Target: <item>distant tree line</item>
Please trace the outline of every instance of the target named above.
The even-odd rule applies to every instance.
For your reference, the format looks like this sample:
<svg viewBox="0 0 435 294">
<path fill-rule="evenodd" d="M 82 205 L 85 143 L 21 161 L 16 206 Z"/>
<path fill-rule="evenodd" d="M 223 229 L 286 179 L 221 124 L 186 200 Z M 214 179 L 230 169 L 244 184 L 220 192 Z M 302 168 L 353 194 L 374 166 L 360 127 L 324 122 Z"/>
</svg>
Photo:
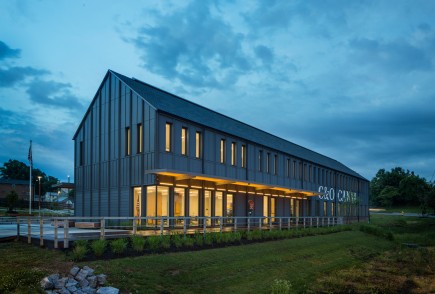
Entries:
<svg viewBox="0 0 435 294">
<path fill-rule="evenodd" d="M 372 205 L 385 207 L 413 205 L 414 206 L 420 206 L 423 213 L 426 213 L 429 208 L 435 213 L 435 183 L 429 182 L 424 178 L 418 176 L 411 172 L 400 167 L 396 167 L 387 172 L 385 169 L 380 169 L 370 183 L 370 200 Z"/>
<path fill-rule="evenodd" d="M 0 166 L 0 178 L 20 180 L 25 180 L 29 181 L 30 177 L 30 170 L 29 166 L 22 162 L 15 160 L 9 159 L 9 161 L 5 162 L 1 168 Z M 59 182 L 58 178 L 51 176 L 47 176 L 44 172 L 37 168 L 33 168 L 32 173 L 32 183 L 35 188 L 35 194 L 39 194 L 39 187 L 38 176 L 41 176 L 41 195 L 43 195 L 47 192 L 53 191 L 52 190 L 51 186 Z"/>
</svg>

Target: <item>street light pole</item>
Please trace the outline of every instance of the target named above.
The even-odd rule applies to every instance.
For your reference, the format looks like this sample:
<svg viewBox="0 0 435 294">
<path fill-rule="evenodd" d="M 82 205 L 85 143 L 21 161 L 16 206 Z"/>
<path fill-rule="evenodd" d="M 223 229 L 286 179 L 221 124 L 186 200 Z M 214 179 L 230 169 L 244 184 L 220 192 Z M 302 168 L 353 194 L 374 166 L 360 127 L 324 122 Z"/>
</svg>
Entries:
<svg viewBox="0 0 435 294">
<path fill-rule="evenodd" d="M 41 178 L 43 177 L 39 176 L 38 175 L 39 185 L 39 199 L 38 197 L 39 203 L 39 218 L 41 215 Z"/>
</svg>

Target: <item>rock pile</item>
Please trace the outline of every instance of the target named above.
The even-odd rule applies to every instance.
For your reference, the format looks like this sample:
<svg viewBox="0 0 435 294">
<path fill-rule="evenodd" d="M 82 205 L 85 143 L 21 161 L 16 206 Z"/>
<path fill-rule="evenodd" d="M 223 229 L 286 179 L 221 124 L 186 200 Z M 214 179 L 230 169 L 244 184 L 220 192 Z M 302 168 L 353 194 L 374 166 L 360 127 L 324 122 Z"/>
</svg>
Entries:
<svg viewBox="0 0 435 294">
<path fill-rule="evenodd" d="M 53 274 L 42 279 L 40 283 L 41 287 L 48 294 L 53 294 L 57 293 L 64 294 L 119 294 L 119 289 L 111 287 L 104 287 L 107 278 L 105 274 L 94 275 L 94 270 L 86 266 L 81 269 L 75 265 L 70 271 L 67 277 L 62 277 L 58 274 Z"/>
</svg>

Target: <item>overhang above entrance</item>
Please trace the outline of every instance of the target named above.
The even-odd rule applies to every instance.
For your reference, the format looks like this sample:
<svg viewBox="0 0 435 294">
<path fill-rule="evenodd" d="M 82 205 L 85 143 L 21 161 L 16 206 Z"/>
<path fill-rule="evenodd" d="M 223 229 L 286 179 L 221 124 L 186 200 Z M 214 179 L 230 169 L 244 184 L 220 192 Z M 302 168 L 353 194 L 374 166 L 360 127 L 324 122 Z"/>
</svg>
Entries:
<svg viewBox="0 0 435 294">
<path fill-rule="evenodd" d="M 268 185 L 252 182 L 231 179 L 211 176 L 206 176 L 202 174 L 198 174 L 182 172 L 171 170 L 149 170 L 145 173 L 156 175 L 157 184 L 162 185 L 170 185 L 189 186 L 197 188 L 203 188 L 207 189 L 214 188 L 218 190 L 222 189 L 226 189 L 233 192 L 236 191 L 246 191 L 247 193 L 258 194 L 270 194 L 275 196 L 290 197 L 310 197 L 322 195 L 316 192 L 273 185 Z M 206 183 L 202 186 L 199 186 L 200 180 Z"/>
</svg>

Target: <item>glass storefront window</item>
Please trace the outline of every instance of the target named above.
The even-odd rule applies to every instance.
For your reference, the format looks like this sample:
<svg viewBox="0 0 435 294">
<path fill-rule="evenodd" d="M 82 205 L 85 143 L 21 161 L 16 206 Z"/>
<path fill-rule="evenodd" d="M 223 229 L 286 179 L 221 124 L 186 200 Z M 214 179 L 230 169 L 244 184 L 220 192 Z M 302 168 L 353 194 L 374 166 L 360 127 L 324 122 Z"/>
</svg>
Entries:
<svg viewBox="0 0 435 294">
<path fill-rule="evenodd" d="M 212 195 L 211 191 L 205 190 L 204 193 L 204 216 L 207 217 L 211 217 L 211 193 Z M 207 218 L 207 225 L 210 225 L 211 223 L 211 219 L 209 218 Z"/>
<path fill-rule="evenodd" d="M 183 217 L 185 214 L 185 189 L 183 188 L 174 188 L 174 216 L 177 217 Z M 183 224 L 183 220 L 181 219 L 177 219 L 176 222 L 176 224 Z"/>
<path fill-rule="evenodd" d="M 156 186 L 148 186 L 147 188 L 146 207 L 146 212 L 147 210 L 146 216 L 149 217 L 155 217 L 156 215 Z M 147 224 L 151 225 L 155 223 L 153 220 L 148 219 L 147 222 Z"/>
<path fill-rule="evenodd" d="M 198 221 L 196 217 L 200 216 L 199 215 L 199 191 L 196 189 L 190 189 L 189 192 L 189 216 L 195 218 L 191 218 L 190 224 L 193 225 L 198 225 Z"/>
<path fill-rule="evenodd" d="M 227 194 L 226 200 L 226 216 L 229 217 L 233 217 L 233 194 Z M 233 221 L 233 219 L 228 219 L 227 221 L 228 223 L 232 223 Z"/>
<path fill-rule="evenodd" d="M 268 213 L 268 198 L 267 196 L 263 196 L 263 216 L 265 217 L 264 222 L 265 225 L 266 223 L 267 225 L 268 221 L 267 217 L 269 216 Z"/>
</svg>

